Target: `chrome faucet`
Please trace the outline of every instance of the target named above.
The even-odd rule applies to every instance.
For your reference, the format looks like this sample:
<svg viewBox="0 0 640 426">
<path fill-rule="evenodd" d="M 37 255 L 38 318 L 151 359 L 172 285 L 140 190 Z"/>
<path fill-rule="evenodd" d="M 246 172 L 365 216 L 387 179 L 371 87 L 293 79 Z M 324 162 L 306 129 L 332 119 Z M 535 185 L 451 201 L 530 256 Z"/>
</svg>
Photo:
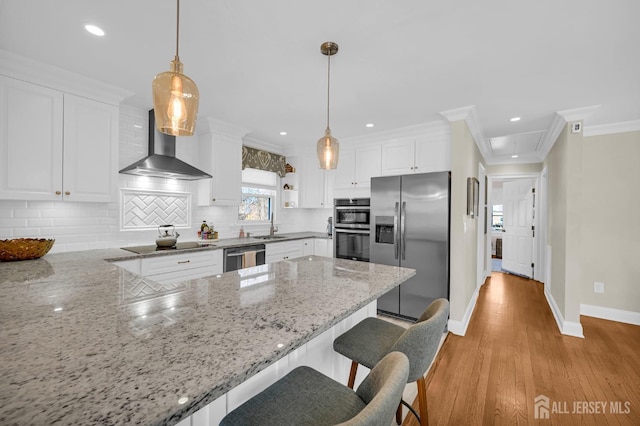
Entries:
<svg viewBox="0 0 640 426">
<path fill-rule="evenodd" d="M 274 233 L 278 231 L 278 228 L 276 227 L 274 227 L 274 215 L 272 212 L 271 216 L 271 220 L 270 231 L 269 235 L 272 237 L 274 236 Z"/>
</svg>

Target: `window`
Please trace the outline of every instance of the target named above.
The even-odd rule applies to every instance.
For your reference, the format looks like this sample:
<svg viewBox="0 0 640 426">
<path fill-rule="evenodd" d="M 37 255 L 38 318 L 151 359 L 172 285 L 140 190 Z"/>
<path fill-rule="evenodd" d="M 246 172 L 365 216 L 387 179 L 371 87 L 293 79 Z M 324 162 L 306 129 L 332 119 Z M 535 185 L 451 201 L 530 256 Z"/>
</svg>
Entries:
<svg viewBox="0 0 640 426">
<path fill-rule="evenodd" d="M 497 230 L 502 230 L 503 228 L 503 205 L 493 205 L 492 218 L 492 229 Z"/>
<path fill-rule="evenodd" d="M 242 193 L 241 202 L 238 212 L 238 220 L 244 222 L 250 222 L 257 223 L 270 221 L 272 216 L 275 212 L 277 188 L 277 176 L 274 172 L 269 172 L 253 169 L 245 169 L 242 173 Z"/>
</svg>

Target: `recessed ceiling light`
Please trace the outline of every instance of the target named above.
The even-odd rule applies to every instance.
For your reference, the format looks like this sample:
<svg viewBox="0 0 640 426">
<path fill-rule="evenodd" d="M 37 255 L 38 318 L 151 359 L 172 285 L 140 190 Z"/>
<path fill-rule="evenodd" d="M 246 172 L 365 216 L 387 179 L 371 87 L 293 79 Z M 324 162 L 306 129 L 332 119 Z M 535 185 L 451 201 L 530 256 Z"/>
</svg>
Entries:
<svg viewBox="0 0 640 426">
<path fill-rule="evenodd" d="M 283 136 L 286 136 L 287 134 L 287 132 L 285 131 L 281 131 L 279 134 Z"/>
<path fill-rule="evenodd" d="M 512 122 L 516 122 L 520 120 L 522 118 L 518 117 L 514 117 L 509 120 Z"/>
<path fill-rule="evenodd" d="M 101 37 L 105 35 L 105 32 L 99 27 L 95 25 L 91 24 L 86 24 L 85 27 L 86 30 L 90 33 L 94 35 L 99 36 Z"/>
<path fill-rule="evenodd" d="M 512 158 L 518 158 L 518 156 L 519 155 L 515 154 L 510 157 Z"/>
<path fill-rule="evenodd" d="M 375 126 L 374 125 L 373 123 L 367 123 L 366 126 L 367 128 L 371 128 Z"/>
</svg>

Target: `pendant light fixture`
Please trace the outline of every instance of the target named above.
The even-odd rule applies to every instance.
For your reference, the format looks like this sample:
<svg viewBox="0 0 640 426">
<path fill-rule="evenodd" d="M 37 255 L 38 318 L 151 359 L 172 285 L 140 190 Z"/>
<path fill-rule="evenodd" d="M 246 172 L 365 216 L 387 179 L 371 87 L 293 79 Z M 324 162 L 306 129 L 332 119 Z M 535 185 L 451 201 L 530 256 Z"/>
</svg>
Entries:
<svg viewBox="0 0 640 426">
<path fill-rule="evenodd" d="M 329 124 L 330 75 L 330 57 L 338 52 L 338 45 L 333 42 L 326 42 L 321 45 L 321 52 L 328 57 L 328 71 L 327 106 L 327 127 L 324 136 L 317 141 L 317 153 L 321 169 L 336 169 L 337 167 L 339 154 L 339 143 L 337 139 L 332 136 Z"/>
<path fill-rule="evenodd" d="M 155 120 L 158 131 L 175 136 L 191 136 L 194 132 L 198 109 L 199 97 L 199 91 L 193 80 L 183 74 L 183 65 L 180 61 L 178 53 L 179 39 L 179 22 L 180 0 L 176 0 L 177 5 L 176 50 L 175 58 L 170 64 L 170 70 L 158 74 L 154 79 L 152 85 Z"/>
</svg>

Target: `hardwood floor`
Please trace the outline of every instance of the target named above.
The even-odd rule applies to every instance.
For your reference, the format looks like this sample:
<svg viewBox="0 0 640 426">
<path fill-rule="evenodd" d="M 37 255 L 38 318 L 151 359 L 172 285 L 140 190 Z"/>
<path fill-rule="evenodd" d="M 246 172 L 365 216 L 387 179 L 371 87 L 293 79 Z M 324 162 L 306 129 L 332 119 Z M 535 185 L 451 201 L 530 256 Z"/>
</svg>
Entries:
<svg viewBox="0 0 640 426">
<path fill-rule="evenodd" d="M 427 396 L 430 426 L 449 425 L 640 425 L 640 326 L 636 326 L 581 316 L 585 339 L 561 335 L 543 293 L 543 283 L 501 273 L 494 273 L 481 289 L 476 307 L 465 337 L 449 334 L 427 377 Z M 548 397 L 549 418 L 537 420 L 534 416 L 534 399 L 540 395 Z M 406 415 L 403 425 L 414 426 L 419 424 L 412 415 Z M 594 413 L 596 407 L 605 414 Z M 621 414 L 611 413 L 616 408 Z"/>
</svg>

